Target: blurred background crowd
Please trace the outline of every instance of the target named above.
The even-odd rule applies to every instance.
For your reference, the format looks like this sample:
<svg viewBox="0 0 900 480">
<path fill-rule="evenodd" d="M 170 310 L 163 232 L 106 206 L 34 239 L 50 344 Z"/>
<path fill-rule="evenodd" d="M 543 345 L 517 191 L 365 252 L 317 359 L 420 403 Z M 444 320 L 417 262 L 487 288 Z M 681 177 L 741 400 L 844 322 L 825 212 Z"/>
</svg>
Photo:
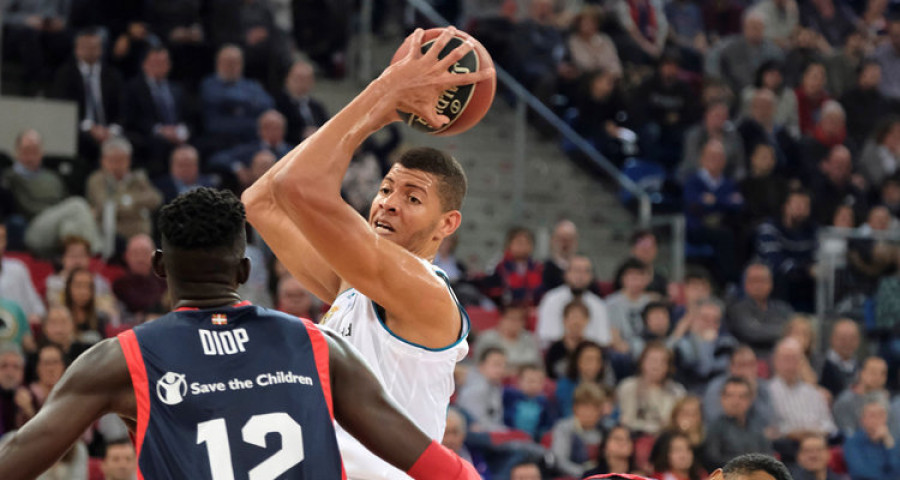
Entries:
<svg viewBox="0 0 900 480">
<path fill-rule="evenodd" d="M 486 479 L 581 478 L 593 473 L 639 472 L 661 480 L 697 480 L 742 452 L 772 453 L 791 465 L 796 479 L 900 479 L 900 278 L 900 219 L 900 1 L 883 0 L 431 0 L 433 8 L 484 43 L 496 61 L 633 180 L 653 190 L 655 211 L 684 215 L 689 268 L 683 278 L 670 278 L 661 260 L 658 232 L 637 229 L 613 275 L 600 275 L 579 246 L 579 225 L 563 218 L 552 227 L 548 255 L 536 258 L 535 224 L 494 231 L 503 248 L 487 266 L 455 257 L 460 236 L 447 239 L 435 260 L 448 274 L 472 321 L 470 358 L 460 364 L 444 443 L 474 463 Z M 12 150 L 0 154 L 0 434 L 14 430 L 34 415 L 69 364 L 93 343 L 168 312 L 165 283 L 151 273 L 150 258 L 158 242 L 153 219 L 160 206 L 198 185 L 241 191 L 329 118 L 315 91 L 316 80 L 344 77 L 361 2 L 342 0 L 5 0 L 2 11 L 3 95 L 68 100 L 77 104 L 76 156 L 45 155 L 41 125 L 20 125 Z M 121 420 L 104 417 L 45 478 L 132 478 L 135 455 Z M 252 276 L 241 293 L 256 304 L 315 319 L 327 311 L 277 260 L 251 228 Z M 342 186 L 345 199 L 363 214 L 403 141 L 401 129 L 392 127 L 357 152 Z M 399 0 L 374 1 L 373 27 L 380 39 L 429 23 Z M 835 286 L 833 316 L 816 315 L 816 284 L 827 270 Z M 554 129 L 535 116 L 531 131 L 544 142 L 559 142 Z M 588 171 L 593 168 L 573 146 L 561 140 L 559 150 Z M 851 237 L 821 238 L 823 230 Z M 501 88 L 497 103 L 511 99 Z"/>
</svg>

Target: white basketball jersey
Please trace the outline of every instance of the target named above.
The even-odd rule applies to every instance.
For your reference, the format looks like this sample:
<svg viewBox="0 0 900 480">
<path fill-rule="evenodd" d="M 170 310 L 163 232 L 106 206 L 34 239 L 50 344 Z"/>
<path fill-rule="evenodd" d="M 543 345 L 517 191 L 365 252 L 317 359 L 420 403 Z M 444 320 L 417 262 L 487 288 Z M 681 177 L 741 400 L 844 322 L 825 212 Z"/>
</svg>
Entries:
<svg viewBox="0 0 900 480">
<path fill-rule="evenodd" d="M 469 320 L 463 307 L 458 307 L 463 323 L 458 341 L 443 349 L 431 349 L 406 341 L 390 331 L 384 321 L 384 311 L 371 300 L 351 287 L 340 294 L 322 320 L 322 324 L 339 333 L 358 349 L 388 393 L 414 422 L 430 437 L 440 442 L 444 433 L 449 400 L 454 390 L 453 372 L 456 363 L 468 354 L 467 336 L 469 329 Z M 372 453 L 336 424 L 337 437 L 347 475 L 350 480 L 390 480 L 411 478 Z M 438 268 L 429 263 L 429 267 L 447 283 L 447 276 Z M 459 303 L 448 285 L 449 294 Z M 415 293 L 410 293 L 410 301 L 415 301 Z"/>
</svg>

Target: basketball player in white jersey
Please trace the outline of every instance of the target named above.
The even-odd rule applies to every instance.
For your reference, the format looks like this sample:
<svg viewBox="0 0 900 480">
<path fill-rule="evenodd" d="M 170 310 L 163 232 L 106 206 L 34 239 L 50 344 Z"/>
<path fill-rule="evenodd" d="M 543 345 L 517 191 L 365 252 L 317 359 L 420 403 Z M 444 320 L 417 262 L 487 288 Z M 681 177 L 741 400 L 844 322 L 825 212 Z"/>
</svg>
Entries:
<svg viewBox="0 0 900 480">
<path fill-rule="evenodd" d="M 445 125 L 447 118 L 434 112 L 440 93 L 454 86 L 478 82 L 492 74 L 489 70 L 466 74 L 450 74 L 447 69 L 473 48 L 468 41 L 442 59 L 436 58 L 454 33 L 448 28 L 426 54 L 416 49 L 387 69 L 323 127 L 288 154 L 243 194 L 248 219 L 291 273 L 322 300 L 333 305 L 323 321 L 359 349 L 389 393 L 421 429 L 440 442 L 445 427 L 446 411 L 454 386 L 452 375 L 455 363 L 467 354 L 468 318 L 456 300 L 444 275 L 431 263 L 442 240 L 456 231 L 461 221 L 460 207 L 466 191 L 466 177 L 458 161 L 439 151 L 425 147 L 408 151 L 388 172 L 372 205 L 368 222 L 340 197 L 341 182 L 352 156 L 367 137 L 392 122 L 400 120 L 397 110 L 418 114 L 433 126 Z M 353 480 L 409 478 L 375 456 L 339 428 L 338 437 L 347 474 Z M 412 45 L 422 45 L 422 30 L 412 34 Z"/>
</svg>

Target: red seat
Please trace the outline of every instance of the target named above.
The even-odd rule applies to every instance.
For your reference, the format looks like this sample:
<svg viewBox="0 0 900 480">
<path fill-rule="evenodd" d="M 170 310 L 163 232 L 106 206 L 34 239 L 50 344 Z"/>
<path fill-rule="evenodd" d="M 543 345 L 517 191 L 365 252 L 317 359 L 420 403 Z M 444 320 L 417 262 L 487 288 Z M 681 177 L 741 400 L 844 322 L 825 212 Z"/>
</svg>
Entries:
<svg viewBox="0 0 900 480">
<path fill-rule="evenodd" d="M 35 259 L 29 254 L 25 252 L 7 252 L 6 257 L 18 259 L 23 262 L 28 269 L 30 274 L 33 286 L 41 298 L 44 299 L 46 294 L 46 278 L 53 274 L 55 270 L 52 263 L 47 261 Z"/>
<path fill-rule="evenodd" d="M 540 444 L 544 447 L 548 449 L 550 449 L 552 445 L 552 430 L 543 434 L 540 440 Z"/>
<path fill-rule="evenodd" d="M 122 267 L 118 265 L 112 265 L 108 264 L 99 258 L 92 258 L 89 266 L 90 270 L 102 276 L 111 284 L 126 273 L 126 270 Z"/>
<path fill-rule="evenodd" d="M 468 307 L 466 310 L 470 320 L 472 329 L 476 332 L 481 332 L 495 327 L 500 319 L 500 313 L 496 310 L 490 310 L 479 307 Z"/>
<path fill-rule="evenodd" d="M 106 337 L 111 338 L 117 336 L 118 334 L 131 329 L 133 327 L 129 325 L 112 326 L 114 325 L 106 325 Z"/>
<path fill-rule="evenodd" d="M 839 445 L 830 448 L 830 459 L 828 467 L 836 473 L 842 475 L 847 473 L 848 471 L 842 447 Z"/>
<path fill-rule="evenodd" d="M 105 477 L 101 467 L 102 463 L 102 459 L 90 457 L 88 461 L 88 480 L 104 480 Z"/>
<path fill-rule="evenodd" d="M 497 445 L 514 441 L 529 442 L 533 441 L 531 436 L 525 432 L 520 430 L 511 429 L 505 431 L 491 432 L 490 435 L 491 442 L 495 445 Z"/>
<path fill-rule="evenodd" d="M 634 448 L 635 462 L 638 468 L 642 468 L 650 466 L 650 456 L 657 437 L 647 435 L 636 438 L 634 442 Z"/>
</svg>

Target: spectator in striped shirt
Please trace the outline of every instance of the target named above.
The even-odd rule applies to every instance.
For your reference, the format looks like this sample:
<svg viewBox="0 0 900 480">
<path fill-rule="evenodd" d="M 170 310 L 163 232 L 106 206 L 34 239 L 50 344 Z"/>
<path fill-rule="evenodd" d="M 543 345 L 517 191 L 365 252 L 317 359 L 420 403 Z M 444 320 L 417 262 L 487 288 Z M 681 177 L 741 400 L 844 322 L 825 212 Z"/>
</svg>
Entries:
<svg viewBox="0 0 900 480">
<path fill-rule="evenodd" d="M 792 460 L 796 452 L 796 442 L 804 433 L 811 432 L 833 435 L 838 432 L 825 398 L 816 387 L 802 380 L 803 351 L 798 341 L 793 338 L 786 338 L 776 346 L 773 357 L 774 376 L 768 385 L 775 411 L 778 436 L 775 447 L 786 460 Z"/>
</svg>

